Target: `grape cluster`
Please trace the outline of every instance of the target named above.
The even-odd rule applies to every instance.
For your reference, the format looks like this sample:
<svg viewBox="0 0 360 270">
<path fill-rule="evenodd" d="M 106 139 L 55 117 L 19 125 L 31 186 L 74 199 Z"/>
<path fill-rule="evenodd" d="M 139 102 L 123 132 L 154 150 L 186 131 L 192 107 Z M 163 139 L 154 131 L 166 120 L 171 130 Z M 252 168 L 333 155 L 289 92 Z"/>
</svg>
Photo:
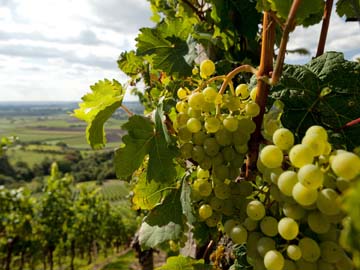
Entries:
<svg viewBox="0 0 360 270">
<path fill-rule="evenodd" d="M 274 270 L 310 269 L 327 270 L 335 269 L 340 270 L 353 269 L 352 262 L 339 243 L 343 220 L 345 216 L 340 207 L 340 195 L 349 186 L 349 182 L 360 175 L 360 158 L 355 154 L 342 150 L 332 151 L 331 146 L 327 140 L 327 132 L 320 126 L 312 126 L 307 131 L 300 144 L 294 145 L 294 136 L 288 129 L 282 128 L 275 131 L 272 138 L 274 144 L 263 147 L 259 155 L 258 168 L 262 175 L 263 182 L 261 188 L 262 194 L 252 197 L 246 208 L 246 220 L 228 220 L 223 228 L 236 244 L 247 243 L 247 259 L 255 270 L 261 269 Z"/>
</svg>

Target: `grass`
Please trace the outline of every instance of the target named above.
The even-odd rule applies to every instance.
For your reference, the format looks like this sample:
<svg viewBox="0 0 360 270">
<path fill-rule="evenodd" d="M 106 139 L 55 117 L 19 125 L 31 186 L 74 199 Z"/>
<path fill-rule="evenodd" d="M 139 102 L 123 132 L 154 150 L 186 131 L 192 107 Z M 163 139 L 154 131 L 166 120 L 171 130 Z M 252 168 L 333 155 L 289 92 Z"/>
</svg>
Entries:
<svg viewBox="0 0 360 270">
<path fill-rule="evenodd" d="M 138 269 L 137 266 L 138 268 L 137 260 L 133 251 L 131 251 L 117 258 L 112 262 L 104 266 L 101 270 L 121 270 Z"/>
</svg>

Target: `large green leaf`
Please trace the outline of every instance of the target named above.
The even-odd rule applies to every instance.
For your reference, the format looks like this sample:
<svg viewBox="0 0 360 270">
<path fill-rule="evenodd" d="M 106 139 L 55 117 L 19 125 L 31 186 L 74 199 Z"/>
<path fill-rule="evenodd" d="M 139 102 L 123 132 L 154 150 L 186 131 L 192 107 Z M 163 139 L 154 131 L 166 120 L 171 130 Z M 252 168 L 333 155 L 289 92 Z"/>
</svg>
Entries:
<svg viewBox="0 0 360 270">
<path fill-rule="evenodd" d="M 348 128 L 342 128 L 346 123 L 360 117 L 360 64 L 358 63 L 345 60 L 342 53 L 330 52 L 314 59 L 309 63 L 303 66 L 297 65 L 285 65 L 281 81 L 272 89 L 271 96 L 276 99 L 280 99 L 285 105 L 282 121 L 285 126 L 297 132 L 301 136 L 300 132 L 304 132 L 309 126 L 318 124 L 323 126 L 333 133 L 334 143 L 345 144 L 351 149 L 355 146 L 360 145 L 360 126 L 356 125 Z"/>
<path fill-rule="evenodd" d="M 184 225 L 181 202 L 180 201 L 180 190 L 175 190 L 168 195 L 161 204 L 152 209 L 148 216 L 144 220 L 139 231 L 139 238 L 140 244 L 144 247 L 148 248 L 152 248 L 165 241 L 179 239 L 183 231 Z"/>
<path fill-rule="evenodd" d="M 353 19 L 360 20 L 360 0 L 338 0 L 336 4 L 336 11 L 340 17 L 346 16 L 345 17 L 348 19 Z"/>
<path fill-rule="evenodd" d="M 142 71 L 144 63 L 142 57 L 136 55 L 134 51 L 130 51 L 126 52 L 122 52 L 120 56 L 118 62 L 117 60 L 118 66 L 126 75 L 131 76 L 131 77 L 136 76 Z"/>
<path fill-rule="evenodd" d="M 135 115 L 130 118 L 128 122 L 123 125 L 123 128 L 129 132 L 121 139 L 125 145 L 115 151 L 115 167 L 117 176 L 122 179 L 126 178 L 132 175 L 140 166 L 144 161 L 146 155 L 149 155 L 147 173 L 147 180 L 152 180 L 169 183 L 176 177 L 176 170 L 173 161 L 178 152 L 177 148 L 166 141 L 163 128 L 162 126 L 154 125 L 151 120 L 145 117 L 137 115 Z"/>
<path fill-rule="evenodd" d="M 173 256 L 167 258 L 166 264 L 160 267 L 156 268 L 156 270 L 203 270 L 207 269 L 209 270 L 213 268 L 209 265 L 205 265 L 204 261 L 203 259 L 199 260 L 194 259 L 189 257 L 185 257 L 181 255 L 177 256 Z"/>
<path fill-rule="evenodd" d="M 103 147 L 106 142 L 104 127 L 104 123 L 109 119 L 116 109 L 117 109 L 121 106 L 125 91 L 120 83 L 115 80 L 111 81 L 106 79 L 104 81 L 100 81 L 90 87 L 92 92 L 82 97 L 83 102 L 79 104 L 79 109 L 74 110 L 74 114 L 73 115 L 79 119 L 86 121 L 88 124 L 86 131 L 87 142 L 90 144 L 92 148 L 97 149 Z"/>
</svg>

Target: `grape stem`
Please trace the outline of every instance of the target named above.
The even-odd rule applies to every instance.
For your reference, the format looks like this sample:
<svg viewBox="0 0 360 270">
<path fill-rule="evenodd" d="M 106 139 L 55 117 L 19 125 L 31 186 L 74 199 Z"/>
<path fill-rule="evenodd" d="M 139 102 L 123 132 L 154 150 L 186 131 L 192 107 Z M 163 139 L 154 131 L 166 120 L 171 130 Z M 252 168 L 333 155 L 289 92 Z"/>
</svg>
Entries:
<svg viewBox="0 0 360 270">
<path fill-rule="evenodd" d="M 129 110 L 126 106 L 122 104 L 121 107 L 128 115 L 128 116 L 132 116 L 135 114 Z"/>
<path fill-rule="evenodd" d="M 327 0 L 326 3 L 324 10 L 323 21 L 320 36 L 317 50 L 316 57 L 317 57 L 323 54 L 324 52 L 325 45 L 327 36 L 328 30 L 331 14 L 331 12 L 333 4 L 333 0 Z"/>
</svg>

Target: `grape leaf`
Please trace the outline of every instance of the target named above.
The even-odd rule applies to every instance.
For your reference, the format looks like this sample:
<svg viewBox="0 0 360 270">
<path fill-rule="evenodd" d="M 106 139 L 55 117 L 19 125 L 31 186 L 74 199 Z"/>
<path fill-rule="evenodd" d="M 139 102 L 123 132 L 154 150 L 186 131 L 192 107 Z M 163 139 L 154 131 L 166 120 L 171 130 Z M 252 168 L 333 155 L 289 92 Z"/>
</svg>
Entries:
<svg viewBox="0 0 360 270">
<path fill-rule="evenodd" d="M 359 96 L 360 84 L 360 64 L 358 63 L 345 60 L 342 53 L 330 52 L 314 59 L 309 63 L 303 66 L 297 65 L 285 65 L 282 77 L 278 85 L 272 87 L 271 97 L 275 99 L 279 99 L 285 104 L 284 113 L 281 119 L 285 127 L 287 127 L 298 133 L 306 130 L 309 126 L 318 124 L 323 126 L 333 133 L 337 139 L 337 143 L 346 145 L 351 149 L 360 144 L 360 125 L 356 125 L 348 128 L 341 128 L 348 122 L 360 117 L 360 100 Z"/>
<path fill-rule="evenodd" d="M 127 75 L 131 77 L 137 76 L 141 71 L 143 68 L 144 62 L 143 64 L 143 59 L 135 54 L 135 51 L 131 51 L 127 52 L 122 52 L 117 62 L 120 69 L 121 70 Z"/>
<path fill-rule="evenodd" d="M 162 203 L 153 208 L 146 218 L 144 220 L 140 228 L 139 233 L 139 239 L 140 243 L 143 247 L 152 248 L 165 241 L 178 239 L 183 231 L 184 225 L 182 212 L 182 208 L 180 200 L 180 191 L 175 190 L 166 197 Z"/>
<path fill-rule="evenodd" d="M 92 148 L 97 149 L 101 148 L 105 145 L 106 141 L 104 128 L 104 124 L 119 107 L 121 106 L 125 91 L 120 83 L 115 80 L 111 81 L 106 79 L 104 81 L 100 81 L 90 87 L 92 92 L 82 97 L 83 102 L 79 104 L 79 108 L 74 111 L 73 116 L 88 123 L 86 130 L 86 137 L 88 142 Z"/>
<path fill-rule="evenodd" d="M 192 224 L 196 221 L 196 217 L 193 213 L 192 206 L 191 201 L 192 203 L 191 196 L 191 189 L 189 184 L 186 180 L 187 176 L 185 176 L 183 180 L 181 191 L 181 197 L 182 211 L 183 215 L 187 218 L 187 222 L 190 224 Z"/>
<path fill-rule="evenodd" d="M 167 263 L 162 266 L 155 269 L 158 270 L 205 270 L 209 270 L 213 268 L 209 265 L 205 265 L 204 261 L 203 259 L 197 260 L 189 257 L 185 257 L 181 255 L 176 256 L 168 257 L 166 262 Z"/>
<path fill-rule="evenodd" d="M 143 162 L 146 155 L 149 155 L 147 173 L 147 180 L 152 180 L 169 183 L 176 177 L 176 170 L 172 159 L 177 155 L 178 151 L 176 147 L 167 143 L 165 137 L 163 128 L 153 124 L 149 118 L 137 115 L 130 117 L 128 122 L 121 127 L 129 132 L 121 139 L 125 145 L 115 151 L 115 168 L 117 176 L 122 179 L 126 178 L 132 175 L 136 169 L 138 169 Z"/>
<path fill-rule="evenodd" d="M 350 20 L 357 19 L 355 20 L 360 20 L 360 0 L 338 0 L 336 4 L 336 11 L 340 17 L 346 16 L 345 17 Z"/>
</svg>

